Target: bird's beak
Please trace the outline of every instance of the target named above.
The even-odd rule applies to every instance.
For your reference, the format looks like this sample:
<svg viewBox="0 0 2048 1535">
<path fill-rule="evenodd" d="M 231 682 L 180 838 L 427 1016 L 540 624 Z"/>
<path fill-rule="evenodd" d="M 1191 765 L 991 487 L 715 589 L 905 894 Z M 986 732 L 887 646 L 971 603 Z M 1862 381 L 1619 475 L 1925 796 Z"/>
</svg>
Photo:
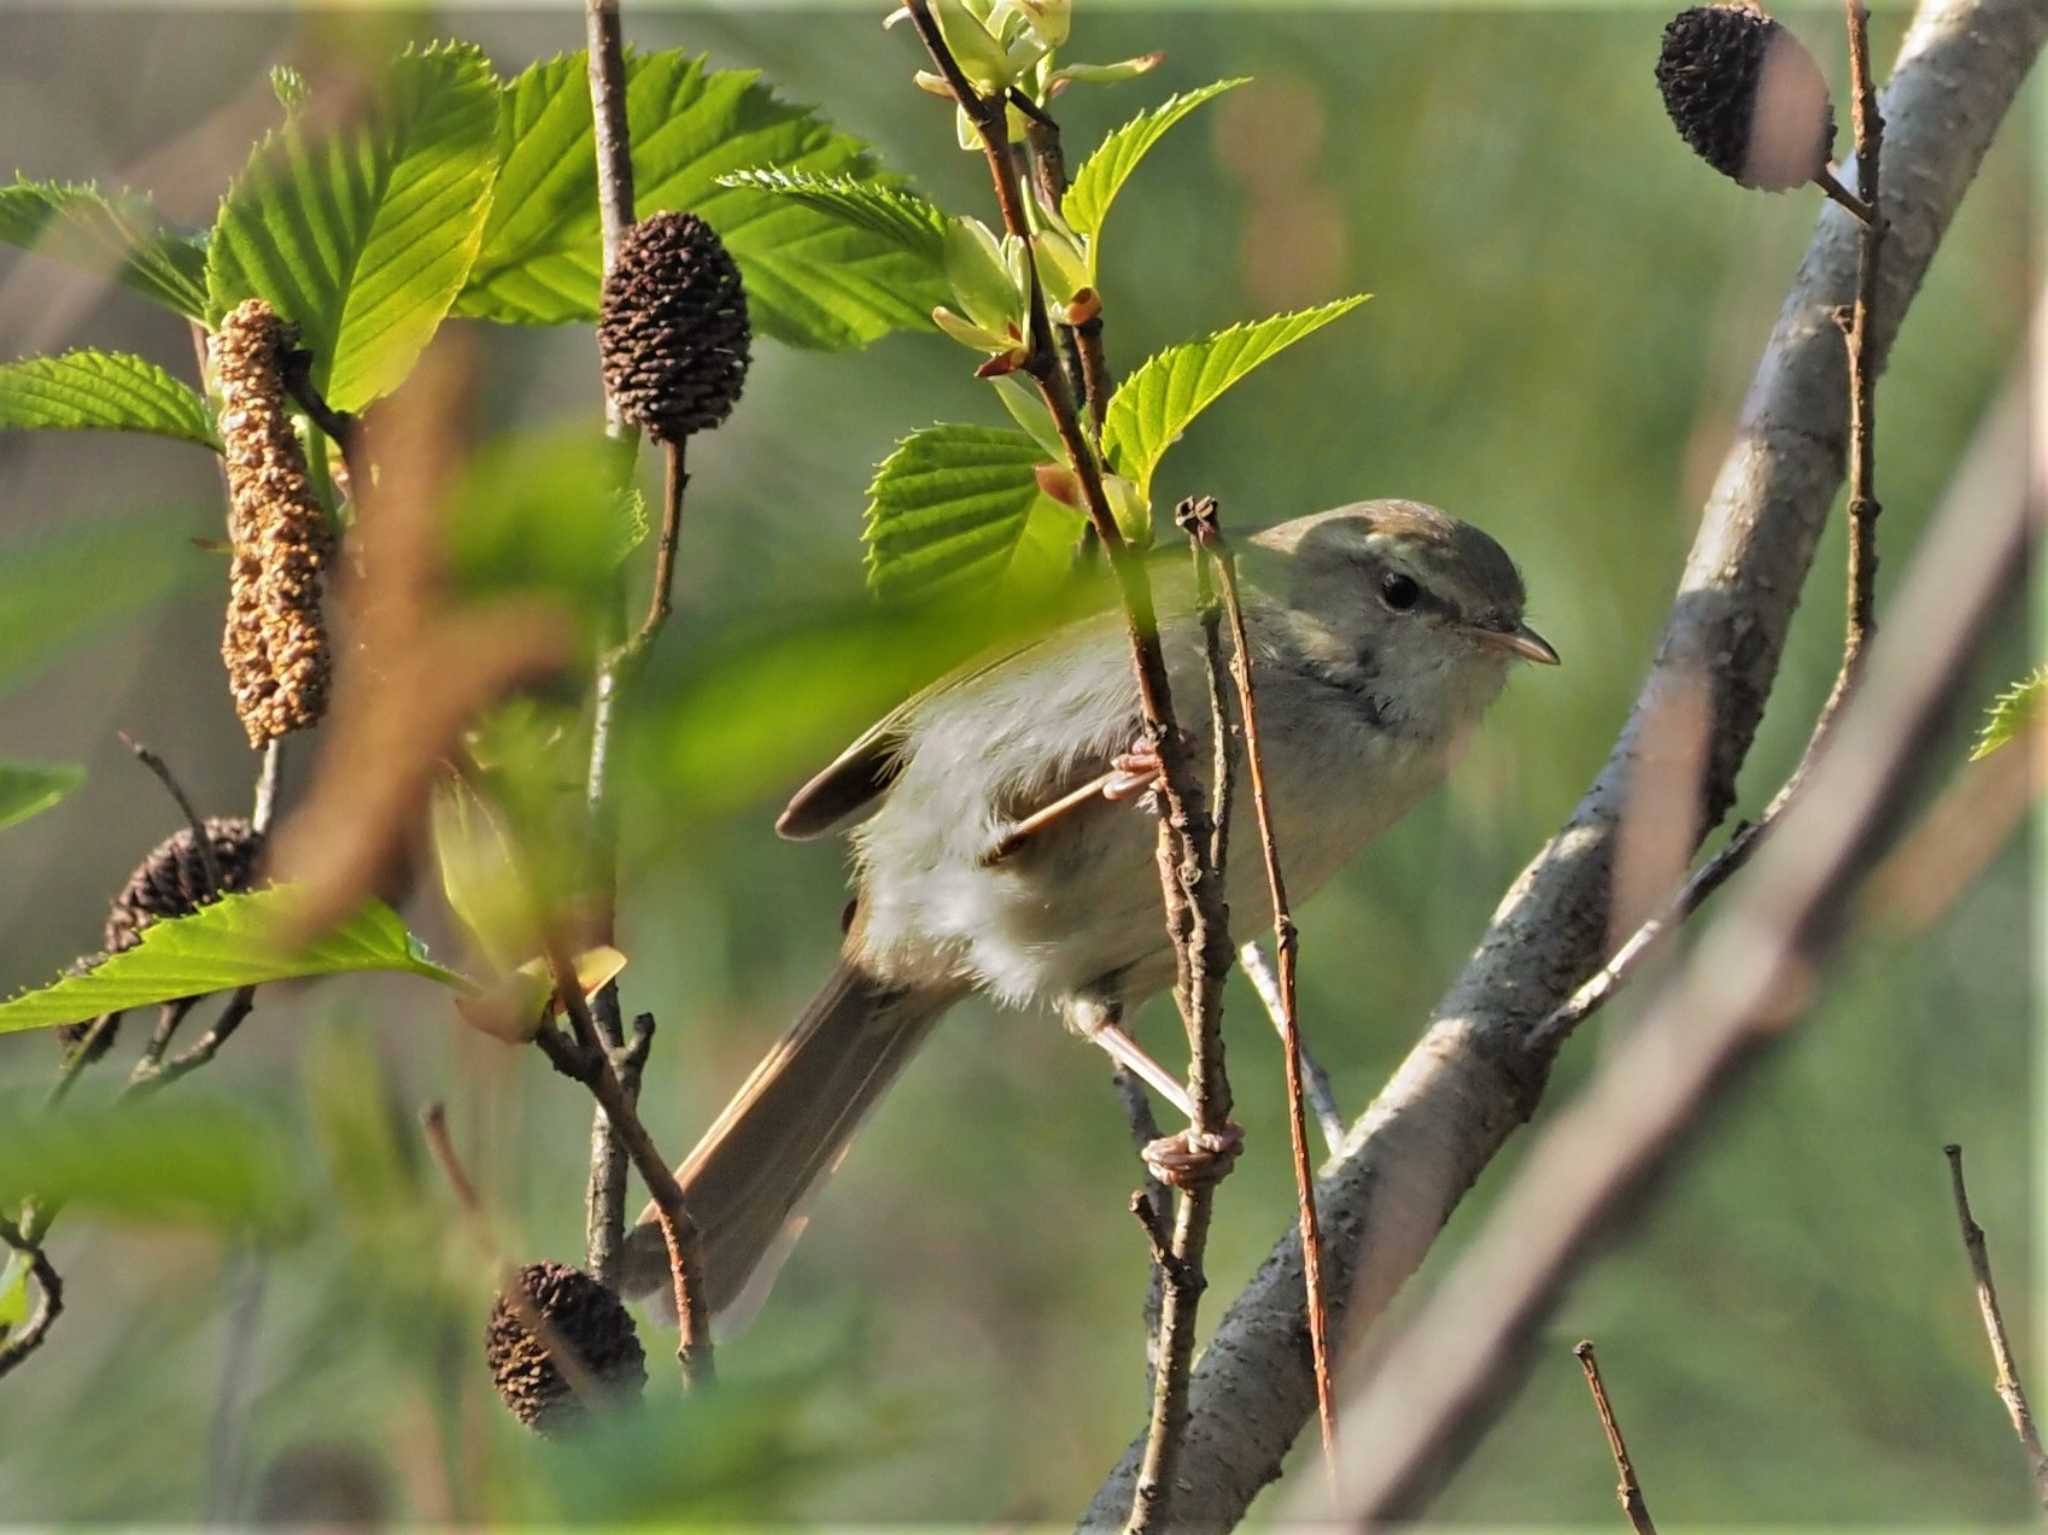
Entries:
<svg viewBox="0 0 2048 1535">
<path fill-rule="evenodd" d="M 1560 665 L 1560 658 L 1552 646 L 1527 625 L 1518 625 L 1513 631 L 1473 626 L 1466 631 L 1470 636 L 1481 643 L 1503 650 L 1514 656 L 1543 665 Z"/>
</svg>

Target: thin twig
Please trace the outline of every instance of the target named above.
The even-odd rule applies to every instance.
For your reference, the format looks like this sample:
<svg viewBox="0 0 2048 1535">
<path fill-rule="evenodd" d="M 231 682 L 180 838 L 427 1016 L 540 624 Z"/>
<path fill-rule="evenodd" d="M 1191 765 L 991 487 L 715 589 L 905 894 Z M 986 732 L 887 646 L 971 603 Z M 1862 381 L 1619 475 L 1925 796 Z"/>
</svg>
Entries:
<svg viewBox="0 0 2048 1535">
<path fill-rule="evenodd" d="M 38 1292 L 37 1304 L 25 1322 L 0 1340 L 0 1379 L 4 1377 L 44 1343 L 52 1325 L 63 1310 L 63 1282 L 37 1239 L 27 1235 L 10 1220 L 0 1217 L 0 1243 L 25 1257 Z"/>
<path fill-rule="evenodd" d="M 1655 1526 L 1629 1456 L 1623 1436 L 1602 1379 L 1591 1340 L 1581 1340 L 1573 1351 L 1581 1366 L 1614 1462 L 1617 1475 L 1616 1496 L 1636 1535 L 1655 1535 Z"/>
<path fill-rule="evenodd" d="M 1950 1167 L 1953 1196 L 1965 1251 L 1969 1262 L 1995 1368 L 1994 1389 L 2005 1406 L 2023 1449 L 2038 1501 L 2048 1510 L 2048 1463 L 2015 1362 L 1992 1275 L 1984 1231 L 1973 1219 L 1964 1178 L 1961 1145 L 1950 1143 L 1943 1148 Z"/>
<path fill-rule="evenodd" d="M 250 985 L 238 989 L 211 1027 L 182 1052 L 158 1064 L 140 1063 L 121 1094 L 124 1099 L 149 1095 L 209 1063 L 252 1012 L 256 986 Z"/>
<path fill-rule="evenodd" d="M 477 1246 L 493 1270 L 499 1294 L 519 1322 L 553 1360 L 573 1395 L 587 1407 L 602 1403 L 607 1393 L 577 1348 L 551 1325 L 521 1281 L 519 1269 L 504 1253 L 494 1234 L 489 1215 L 455 1148 L 447 1126 L 445 1106 L 437 1100 L 421 1110 L 421 1126 L 431 1154 L 457 1200 Z"/>
<path fill-rule="evenodd" d="M 1162 1137 L 1148 1093 L 1139 1078 L 1125 1066 L 1117 1066 L 1111 1078 L 1123 1109 L 1144 1175 L 1143 1187 L 1132 1194 L 1133 1201 L 1142 1201 L 1145 1208 L 1140 1218 L 1150 1233 L 1166 1232 L 1171 1207 L 1169 1190 L 1144 1160 L 1145 1149 Z M 1142 1315 L 1145 1329 L 1146 1389 L 1148 1397 L 1155 1387 L 1165 1269 L 1157 1256 L 1164 1248 L 1155 1236 Z"/>
<path fill-rule="evenodd" d="M 116 1010 L 97 1016 L 77 1042 L 67 1049 L 59 1065 L 56 1077 L 45 1100 L 45 1108 L 54 1108 L 65 1100 L 84 1068 L 100 1057 L 103 1042 L 118 1026 L 124 1014 L 124 1010 Z"/>
<path fill-rule="evenodd" d="M 206 824 L 165 760 L 156 752 L 124 731 L 117 731 L 117 736 L 146 768 L 159 780 L 184 816 L 206 879 L 208 897 L 221 891 L 224 886 L 220 865 Z"/>
<path fill-rule="evenodd" d="M 1346 1135 L 1345 1119 L 1337 1105 L 1330 1076 L 1303 1039 L 1298 1040 L 1298 1052 L 1307 1100 L 1316 1117 L 1327 1151 L 1333 1155 L 1340 1151 Z M 1261 946 L 1255 939 L 1240 946 L 1238 961 L 1284 1044 L 1285 1037 L 1284 1010 L 1278 981 Z"/>
<path fill-rule="evenodd" d="M 644 655 L 672 611 L 672 590 L 684 495 L 688 480 L 685 465 L 685 437 L 666 443 L 665 492 L 649 608 L 638 630 L 627 644 L 621 660 L 637 660 Z"/>
<path fill-rule="evenodd" d="M 195 996 L 162 1003 L 159 1009 L 159 1017 L 140 1059 L 131 1073 L 131 1080 L 152 1073 L 161 1062 L 177 1029 L 201 999 Z"/>
<path fill-rule="evenodd" d="M 1862 0 L 1844 0 L 1851 70 L 1852 114 L 1860 200 L 1873 212 L 1859 223 L 1857 287 L 1845 333 L 1850 397 L 1850 445 L 1848 465 L 1849 583 L 1843 670 L 1846 686 L 1853 686 L 1861 671 L 1866 648 L 1876 629 L 1875 586 L 1878 558 L 1875 524 L 1881 511 L 1874 485 L 1874 393 L 1877 369 L 1870 338 L 1871 313 L 1877 298 L 1879 259 L 1886 231 L 1880 196 L 1880 169 L 1884 124 L 1870 65 L 1867 9 Z"/>
<path fill-rule="evenodd" d="M 293 350 L 285 357 L 284 380 L 287 389 L 311 422 L 339 447 L 349 481 L 349 498 L 358 504 L 372 492 L 371 467 L 364 457 L 361 422 L 357 417 L 337 410 L 330 406 L 311 378 L 312 353 L 304 350 Z"/>
<path fill-rule="evenodd" d="M 603 271 L 608 276 L 615 265 L 619 242 L 636 217 L 622 26 L 617 0 L 585 0 L 586 63 L 593 118 Z M 597 666 L 586 783 L 586 806 L 591 848 L 591 881 L 598 895 L 594 941 L 609 944 L 615 940 L 618 809 L 612 770 L 615 724 L 628 659 L 616 649 L 606 648 Z M 586 1254 L 590 1271 L 605 1285 L 617 1286 L 624 1233 L 627 1183 L 625 1151 L 601 1107 L 593 1113 L 586 1201 Z M 601 987 L 592 1012 L 606 1049 L 617 1052 L 624 1044 L 623 1011 L 616 980 Z M 629 483 L 640 439 L 607 388 L 605 392 L 606 432 L 620 447 L 620 484 Z M 621 1085 L 629 1102 L 637 1101 L 639 1066 L 621 1065 Z M 617 608 L 608 602 L 603 614 L 614 638 L 622 621 Z M 671 464 L 671 511 L 681 488 L 673 483 L 680 464 Z M 666 580 L 657 578 L 656 601 L 665 601 Z M 668 517 L 664 517 L 664 532 L 673 535 Z"/>
<path fill-rule="evenodd" d="M 1223 537 L 1214 499 L 1183 502 L 1176 520 L 1192 536 L 1200 559 L 1204 551 L 1213 562 L 1233 641 L 1232 663 L 1265 871 L 1273 910 L 1281 1026 L 1293 1166 L 1296 1180 L 1307 1314 L 1319 1418 L 1326 1468 L 1334 1479 L 1337 1447 L 1337 1421 L 1323 1273 L 1322 1245 L 1306 1126 L 1296 979 L 1298 931 L 1291 913 L 1265 772 L 1258 724 L 1251 648 L 1236 577 L 1234 556 Z M 1220 719 L 1216 725 L 1219 739 L 1225 734 Z"/>
<path fill-rule="evenodd" d="M 558 1070 L 585 1084 L 606 1115 L 649 1190 L 667 1246 L 680 1332 L 677 1354 L 686 1388 L 710 1384 L 715 1377 L 714 1355 L 702 1280 L 702 1246 L 699 1231 L 689 1216 L 681 1187 L 642 1123 L 635 1104 L 628 1098 L 609 1050 L 604 1046 L 570 959 L 558 937 L 547 942 L 547 957 L 558 999 L 570 1018 L 576 1038 L 567 1041 L 553 1027 L 544 1028 L 535 1039 Z"/>
</svg>

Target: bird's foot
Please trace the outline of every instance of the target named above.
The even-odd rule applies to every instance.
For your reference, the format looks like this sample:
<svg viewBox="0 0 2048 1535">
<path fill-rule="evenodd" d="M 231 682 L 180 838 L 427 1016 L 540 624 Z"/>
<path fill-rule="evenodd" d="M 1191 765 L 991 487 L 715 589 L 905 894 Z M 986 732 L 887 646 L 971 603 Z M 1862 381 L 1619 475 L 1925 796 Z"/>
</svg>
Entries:
<svg viewBox="0 0 2048 1535">
<path fill-rule="evenodd" d="M 1159 781 L 1163 768 L 1157 749 L 1151 743 L 1140 740 L 1131 749 L 1112 758 L 1112 772 L 1103 779 L 1100 791 L 1103 798 L 1113 801 L 1126 800 L 1147 792 Z"/>
<path fill-rule="evenodd" d="M 1162 1183 L 1185 1190 L 1218 1182 L 1227 1175 L 1243 1147 L 1243 1130 L 1233 1122 L 1227 1123 L 1221 1132 L 1203 1135 L 1192 1128 L 1150 1142 L 1140 1154 L 1149 1169 Z"/>
</svg>

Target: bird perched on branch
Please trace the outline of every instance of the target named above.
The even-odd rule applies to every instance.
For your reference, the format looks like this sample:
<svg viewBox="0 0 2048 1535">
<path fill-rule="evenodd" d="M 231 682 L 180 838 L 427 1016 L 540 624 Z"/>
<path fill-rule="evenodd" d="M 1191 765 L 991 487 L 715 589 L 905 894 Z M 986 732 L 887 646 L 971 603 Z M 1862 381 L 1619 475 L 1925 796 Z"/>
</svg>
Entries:
<svg viewBox="0 0 2048 1535">
<path fill-rule="evenodd" d="M 1180 1087 L 1122 1031 L 1121 1016 L 1172 984 L 1176 963 L 1163 918 L 1152 817 L 1130 802 L 1157 766 L 1130 755 L 1144 728 L 1121 614 L 1107 613 L 1068 625 L 1002 658 L 957 671 L 897 708 L 795 794 L 776 829 L 797 840 L 852 827 L 858 891 L 839 966 L 798 1021 L 759 1065 L 678 1171 L 688 1207 L 703 1236 L 704 1282 L 712 1311 L 741 1310 L 760 1295 L 799 1227 L 807 1194 L 840 1157 L 857 1127 L 950 1006 L 976 990 L 1008 1005 L 1049 1007 L 1184 1108 Z M 1517 659 L 1556 665 L 1557 653 L 1523 622 L 1524 586 L 1508 554 L 1482 530 L 1417 502 L 1364 502 L 1288 522 L 1250 539 L 1244 596 L 1265 768 L 1290 890 L 1305 897 L 1435 787 Z M 1176 576 L 1159 586 L 1160 633 L 1179 724 L 1206 762 L 1210 726 L 1192 579 Z M 667 1252 L 651 1208 L 626 1244 L 625 1291 L 666 1293 Z M 1260 860 L 1240 857 L 1227 869 L 1227 900 L 1247 930 L 1271 918 Z"/>
</svg>

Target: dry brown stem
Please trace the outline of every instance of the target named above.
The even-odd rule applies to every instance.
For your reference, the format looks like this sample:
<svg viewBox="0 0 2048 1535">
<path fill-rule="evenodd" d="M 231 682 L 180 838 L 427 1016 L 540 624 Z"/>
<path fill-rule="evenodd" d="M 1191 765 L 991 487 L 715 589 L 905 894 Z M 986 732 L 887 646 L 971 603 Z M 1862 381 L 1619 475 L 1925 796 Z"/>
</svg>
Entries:
<svg viewBox="0 0 2048 1535">
<path fill-rule="evenodd" d="M 1636 1535 L 1656 1535 L 1655 1528 L 1601 1375 L 1591 1340 L 1582 1340 L 1573 1350 L 1585 1376 L 1617 1473 L 1616 1497 Z"/>
<path fill-rule="evenodd" d="M 2018 1371 L 1991 1271 L 1984 1231 L 1973 1219 L 1965 1183 L 1960 1144 L 1949 1144 L 1943 1148 L 1950 1167 L 1953 1196 L 1959 1225 L 1995 1367 L 1995 1390 L 2007 1411 L 2022 1446 L 2038 1501 L 2048 1510 L 2048 1454 L 2044 1451 Z"/>
</svg>

